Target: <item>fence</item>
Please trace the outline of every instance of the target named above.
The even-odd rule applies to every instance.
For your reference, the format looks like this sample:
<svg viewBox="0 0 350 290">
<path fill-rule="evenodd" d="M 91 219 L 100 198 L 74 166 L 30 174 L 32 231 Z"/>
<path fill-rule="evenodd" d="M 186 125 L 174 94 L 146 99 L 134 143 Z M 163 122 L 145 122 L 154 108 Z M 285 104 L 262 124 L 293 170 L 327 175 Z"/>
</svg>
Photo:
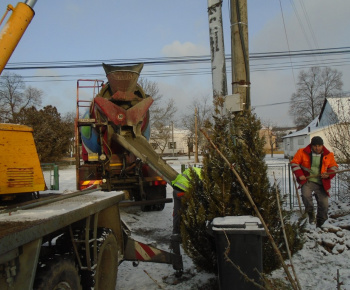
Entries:
<svg viewBox="0 0 350 290">
<path fill-rule="evenodd" d="M 273 163 L 268 165 L 268 171 L 267 173 L 269 178 L 270 184 L 274 185 L 274 176 L 275 176 L 277 184 L 281 193 L 281 195 L 285 197 L 285 205 L 291 209 L 299 206 L 298 199 L 296 193 L 296 186 L 298 187 L 298 183 L 295 187 L 293 179 L 293 175 L 289 163 Z M 336 200 L 339 198 L 340 182 L 337 174 L 332 180 L 331 189 L 330 191 L 331 199 Z M 300 196 L 300 189 L 298 189 L 298 193 Z"/>
<path fill-rule="evenodd" d="M 282 197 L 284 197 L 284 206 L 290 209 L 294 209 L 294 208 L 299 206 L 298 198 L 296 194 L 296 189 L 299 185 L 297 183 L 296 187 L 293 180 L 293 175 L 288 161 L 282 162 L 286 159 L 280 159 L 281 161 L 280 163 L 276 162 L 270 163 L 267 160 L 267 175 L 269 179 L 271 185 L 274 185 L 275 179 L 279 189 Z M 338 200 L 341 187 L 340 182 L 338 175 L 334 175 L 336 176 L 332 179 L 331 190 L 330 189 L 331 200 Z M 181 173 L 189 166 L 186 164 L 181 164 Z M 202 167 L 202 164 L 192 164 L 192 166 L 198 167 Z M 301 194 L 300 189 L 298 189 L 298 193 L 300 197 L 301 205 L 303 207 L 300 194 Z"/>
</svg>

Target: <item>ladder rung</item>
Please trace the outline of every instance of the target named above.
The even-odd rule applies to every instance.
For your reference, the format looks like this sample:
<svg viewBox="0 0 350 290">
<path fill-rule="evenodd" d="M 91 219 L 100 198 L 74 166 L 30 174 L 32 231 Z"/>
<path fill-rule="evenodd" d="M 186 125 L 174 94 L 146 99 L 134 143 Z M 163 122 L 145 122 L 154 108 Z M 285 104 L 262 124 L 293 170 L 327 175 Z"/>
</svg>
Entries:
<svg viewBox="0 0 350 290">
<path fill-rule="evenodd" d="M 86 124 L 87 123 L 95 123 L 96 119 L 78 119 L 78 123 Z"/>
</svg>

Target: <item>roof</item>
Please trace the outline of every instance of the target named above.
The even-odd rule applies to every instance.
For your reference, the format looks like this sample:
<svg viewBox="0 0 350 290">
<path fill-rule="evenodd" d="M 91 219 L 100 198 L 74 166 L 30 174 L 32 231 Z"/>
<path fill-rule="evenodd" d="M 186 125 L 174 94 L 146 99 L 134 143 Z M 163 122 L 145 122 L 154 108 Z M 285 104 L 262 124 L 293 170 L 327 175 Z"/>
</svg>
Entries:
<svg viewBox="0 0 350 290">
<path fill-rule="evenodd" d="M 299 136 L 308 135 L 312 132 L 316 132 L 321 130 L 321 128 L 317 127 L 319 119 L 317 116 L 307 127 L 306 127 L 300 130 L 287 135 L 282 137 L 282 139 L 286 138 Z"/>
<path fill-rule="evenodd" d="M 321 110 L 320 115 L 313 120 L 310 124 L 304 128 L 300 130 L 290 134 L 282 137 L 282 139 L 287 138 L 307 135 L 321 131 L 326 127 L 326 125 L 320 126 L 321 120 L 327 118 L 330 112 L 326 110 L 328 104 L 331 110 L 336 116 L 339 120 L 338 116 L 344 115 L 344 112 L 350 112 L 350 96 L 346 97 L 334 97 L 325 99 L 324 103 Z M 322 124 L 331 125 L 327 120 Z M 340 104 L 342 106 L 340 110 L 339 108 Z"/>
<path fill-rule="evenodd" d="M 345 96 L 347 97 L 337 97 L 327 98 L 324 103 L 321 110 L 319 117 L 320 121 L 328 117 L 327 113 L 331 113 L 326 111 L 326 107 L 328 103 L 330 108 L 332 113 L 333 113 L 335 118 L 332 119 L 338 120 L 338 121 L 342 119 L 343 115 L 349 112 L 350 108 L 350 96 Z M 329 120 L 325 120 L 325 122 L 329 122 Z"/>
</svg>

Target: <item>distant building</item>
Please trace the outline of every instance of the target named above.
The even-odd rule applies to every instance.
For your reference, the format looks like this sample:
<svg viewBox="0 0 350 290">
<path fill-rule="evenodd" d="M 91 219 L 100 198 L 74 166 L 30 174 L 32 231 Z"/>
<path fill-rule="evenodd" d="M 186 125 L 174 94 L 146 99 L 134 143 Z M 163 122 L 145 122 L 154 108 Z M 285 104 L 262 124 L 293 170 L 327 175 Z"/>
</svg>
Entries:
<svg viewBox="0 0 350 290">
<path fill-rule="evenodd" d="M 265 138 L 265 141 L 264 150 L 269 151 L 271 150 L 271 143 L 272 145 L 272 149 L 275 150 L 277 149 L 277 138 L 275 133 L 270 129 L 264 126 L 263 125 L 259 132 L 260 139 L 261 138 Z"/>
<path fill-rule="evenodd" d="M 193 140 L 189 140 L 190 132 L 189 130 L 182 129 L 178 129 L 174 128 L 173 135 L 173 140 L 172 137 L 172 133 L 169 140 L 166 140 L 167 143 L 163 152 L 164 155 L 184 155 L 188 154 L 188 143 L 193 143 Z M 149 141 L 152 146 L 158 154 L 162 153 L 156 141 L 152 139 L 152 135 Z"/>
<path fill-rule="evenodd" d="M 293 157 L 297 150 L 306 146 L 311 142 L 312 137 L 316 136 L 320 136 L 324 141 L 325 146 L 332 151 L 334 151 L 330 145 L 328 141 L 326 136 L 326 132 L 330 127 L 338 124 L 338 117 L 337 117 L 339 113 L 344 113 L 344 111 L 339 109 L 339 106 L 349 106 L 350 97 L 343 97 L 341 98 L 329 98 L 325 99 L 320 115 L 311 122 L 308 126 L 303 129 L 282 137 L 283 141 L 283 145 L 284 153 L 285 158 L 289 158 Z M 349 109 L 344 109 L 348 112 L 349 112 Z"/>
</svg>

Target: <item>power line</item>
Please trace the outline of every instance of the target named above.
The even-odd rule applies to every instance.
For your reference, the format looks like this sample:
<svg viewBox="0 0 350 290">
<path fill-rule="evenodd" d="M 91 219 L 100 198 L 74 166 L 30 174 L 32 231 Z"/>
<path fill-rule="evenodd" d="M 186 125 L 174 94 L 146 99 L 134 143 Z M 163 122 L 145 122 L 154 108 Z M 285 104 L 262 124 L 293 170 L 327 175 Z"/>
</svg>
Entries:
<svg viewBox="0 0 350 290">
<path fill-rule="evenodd" d="M 147 65 L 161 65 L 178 64 L 201 63 L 209 63 L 211 59 L 211 55 L 203 55 L 201 56 L 171 57 L 151 58 L 120 59 L 96 60 L 66 61 L 40 62 L 30 62 L 8 63 L 4 70 L 21 70 L 44 69 L 62 69 L 85 68 L 101 67 L 102 62 L 108 63 L 112 65 L 133 65 L 141 62 Z M 285 51 L 277 52 L 255 53 L 250 53 L 250 60 L 271 59 L 278 59 L 288 57 L 306 57 L 316 55 L 329 55 L 350 54 L 350 47 L 340 47 L 338 48 L 315 49 L 311 50 Z M 231 55 L 226 54 L 226 60 L 231 60 Z"/>
<path fill-rule="evenodd" d="M 288 36 L 285 23 L 283 11 L 282 6 L 281 0 L 279 0 L 281 12 L 283 23 L 284 30 L 287 44 L 288 49 L 289 53 L 290 64 L 292 72 L 293 79 L 294 83 L 295 88 L 296 87 L 296 83 L 294 71 L 292 59 L 292 57 L 290 53 L 290 48 Z"/>
<path fill-rule="evenodd" d="M 293 9 L 297 19 L 300 27 L 303 33 L 305 40 L 308 45 L 308 46 L 311 50 L 312 47 L 310 43 L 309 38 L 308 38 L 302 22 L 297 9 L 295 5 L 293 0 L 290 0 L 291 5 Z"/>
<path fill-rule="evenodd" d="M 142 76 L 143 77 L 161 78 L 168 77 L 184 76 L 193 75 L 199 76 L 200 75 L 209 75 L 212 73 L 210 68 L 208 67 L 206 68 L 182 69 L 155 71 L 143 71 Z M 106 76 L 103 74 L 99 74 L 93 73 L 91 74 L 67 74 L 63 75 L 27 76 L 22 76 L 26 82 L 50 82 L 75 81 L 80 78 L 103 78 Z M 312 67 L 329 67 L 327 66 L 337 67 L 350 65 L 350 58 L 343 58 L 336 61 L 333 59 L 327 59 L 328 63 L 324 62 L 321 64 L 317 63 L 313 63 L 313 61 L 304 61 L 299 64 L 294 63 L 294 69 L 306 69 Z M 281 62 L 279 63 L 257 64 L 250 64 L 251 70 L 250 68 L 251 73 L 267 72 L 276 71 L 281 71 L 290 70 L 290 62 Z M 227 63 L 227 69 L 228 73 L 231 73 L 231 63 Z"/>
<path fill-rule="evenodd" d="M 317 49 L 318 47 L 319 49 L 319 46 L 314 32 L 311 24 L 310 19 L 304 4 L 303 1 L 304 0 L 299 0 L 300 3 L 308 26 L 314 43 Z"/>
<path fill-rule="evenodd" d="M 142 77 L 163 78 L 165 77 L 211 75 L 210 62 L 210 55 L 203 55 L 201 56 L 169 57 L 153 58 L 121 59 L 97 60 L 65 61 L 39 62 L 31 62 L 9 63 L 5 70 L 22 70 L 63 68 L 68 69 L 101 67 L 101 62 L 117 65 L 129 65 L 143 62 L 146 69 L 142 73 Z M 291 70 L 290 62 L 282 61 L 287 58 L 293 57 L 293 69 L 300 69 L 309 68 L 315 66 L 319 67 L 332 66 L 345 66 L 350 64 L 350 58 L 344 57 L 350 53 L 350 47 L 339 47 L 335 48 L 315 49 L 306 50 L 255 53 L 251 53 L 250 58 L 251 62 L 250 69 L 251 73 L 256 73 L 268 71 L 276 71 Z M 103 73 L 98 74 L 94 73 L 89 74 L 85 73 L 79 73 L 77 74 L 70 74 L 39 76 L 23 76 L 26 82 L 60 82 L 75 81 L 79 78 L 105 78 Z M 231 73 L 231 55 L 226 55 L 227 69 L 228 73 Z M 324 59 L 322 63 L 314 60 L 307 60 L 310 56 L 312 57 L 319 54 Z M 160 66 L 167 66 L 167 69 L 151 69 L 152 66 Z M 172 65 L 176 65 L 174 69 L 168 69 Z"/>
</svg>

